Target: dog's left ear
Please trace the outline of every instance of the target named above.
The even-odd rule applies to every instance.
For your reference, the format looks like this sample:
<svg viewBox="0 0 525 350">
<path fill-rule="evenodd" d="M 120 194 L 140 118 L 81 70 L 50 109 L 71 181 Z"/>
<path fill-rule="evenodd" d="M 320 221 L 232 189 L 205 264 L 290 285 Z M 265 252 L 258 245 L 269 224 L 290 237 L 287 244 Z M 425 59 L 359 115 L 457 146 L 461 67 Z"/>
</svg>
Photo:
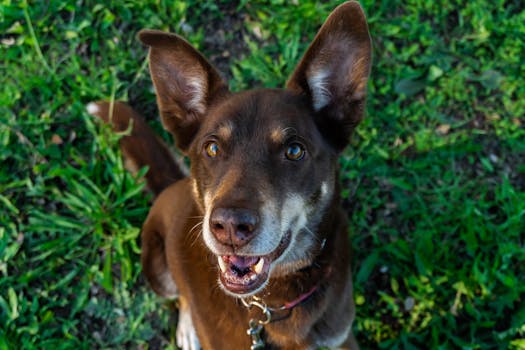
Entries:
<svg viewBox="0 0 525 350">
<path fill-rule="evenodd" d="M 142 30 L 138 35 L 139 40 L 150 47 L 149 57 L 151 77 L 156 90 L 157 102 L 164 127 L 174 135 L 177 145 L 182 151 L 187 151 L 200 123 L 214 102 L 229 93 L 227 85 L 221 78 L 216 69 L 194 48 L 185 40 L 177 35 L 154 30 Z"/>
<path fill-rule="evenodd" d="M 371 41 L 365 16 L 361 7 L 357 2 L 351 1 L 338 6 L 330 15 L 318 33 L 287 83 L 287 88 L 299 94 L 306 95 L 316 113 L 317 123 L 320 130 L 337 149 L 341 150 L 345 147 L 354 128 L 363 118 L 366 97 L 367 83 L 370 71 L 371 61 Z"/>
</svg>

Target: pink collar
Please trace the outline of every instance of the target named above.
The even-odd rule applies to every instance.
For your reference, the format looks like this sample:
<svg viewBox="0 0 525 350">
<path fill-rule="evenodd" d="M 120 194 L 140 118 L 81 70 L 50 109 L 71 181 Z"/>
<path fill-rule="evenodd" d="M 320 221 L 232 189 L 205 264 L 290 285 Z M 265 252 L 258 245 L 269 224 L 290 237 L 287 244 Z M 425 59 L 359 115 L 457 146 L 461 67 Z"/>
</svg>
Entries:
<svg viewBox="0 0 525 350">
<path fill-rule="evenodd" d="M 276 308 L 267 306 L 267 304 L 260 298 L 256 296 L 251 297 L 251 300 L 244 299 L 240 299 L 243 305 L 249 309 L 255 306 L 261 310 L 266 317 L 266 321 L 260 321 L 260 324 L 266 324 L 272 321 L 272 313 L 275 312 L 287 310 L 291 310 L 306 300 L 318 290 L 320 283 L 311 288 L 308 292 L 302 294 L 297 298 L 291 301 L 285 303 L 281 306 Z"/>
<path fill-rule="evenodd" d="M 296 299 L 292 301 L 284 303 L 285 304 L 278 309 L 280 310 L 289 310 L 295 307 L 307 299 L 315 292 L 316 292 L 319 287 L 319 285 L 315 285 L 315 286 L 311 288 L 307 293 L 302 294 Z"/>
</svg>

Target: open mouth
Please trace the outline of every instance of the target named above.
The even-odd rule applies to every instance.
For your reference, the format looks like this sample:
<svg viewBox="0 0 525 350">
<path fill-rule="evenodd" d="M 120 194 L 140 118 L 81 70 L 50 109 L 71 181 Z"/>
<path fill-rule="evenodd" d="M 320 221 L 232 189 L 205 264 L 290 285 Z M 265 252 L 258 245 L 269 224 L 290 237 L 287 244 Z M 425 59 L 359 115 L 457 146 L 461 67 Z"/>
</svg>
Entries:
<svg viewBox="0 0 525 350">
<path fill-rule="evenodd" d="M 259 289 L 269 278 L 271 264 L 281 256 L 290 243 L 291 233 L 287 232 L 284 236 L 276 249 L 272 253 L 262 256 L 221 255 L 217 257 L 220 270 L 219 276 L 221 282 L 225 289 L 235 294 L 244 295 L 252 293 Z"/>
</svg>

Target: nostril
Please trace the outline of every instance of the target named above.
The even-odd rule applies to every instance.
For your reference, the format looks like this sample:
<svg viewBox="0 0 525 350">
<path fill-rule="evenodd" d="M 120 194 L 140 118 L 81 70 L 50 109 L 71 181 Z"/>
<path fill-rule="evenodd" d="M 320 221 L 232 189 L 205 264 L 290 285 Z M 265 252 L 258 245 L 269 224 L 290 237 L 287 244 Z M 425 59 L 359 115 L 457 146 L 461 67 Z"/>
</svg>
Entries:
<svg viewBox="0 0 525 350">
<path fill-rule="evenodd" d="M 225 229 L 224 228 L 223 224 L 219 223 L 212 223 L 212 229 L 217 231 L 221 231 Z"/>
<path fill-rule="evenodd" d="M 237 231 L 244 234 L 248 234 L 252 232 L 254 228 L 253 227 L 252 225 L 248 224 L 239 224 L 237 227 Z"/>
</svg>

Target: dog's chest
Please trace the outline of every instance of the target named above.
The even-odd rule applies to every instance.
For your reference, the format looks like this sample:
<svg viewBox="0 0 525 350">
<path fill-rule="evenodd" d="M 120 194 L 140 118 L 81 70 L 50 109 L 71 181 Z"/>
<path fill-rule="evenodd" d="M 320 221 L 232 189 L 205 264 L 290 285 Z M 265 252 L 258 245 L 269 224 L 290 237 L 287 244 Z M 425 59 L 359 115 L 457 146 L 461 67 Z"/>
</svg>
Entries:
<svg viewBox="0 0 525 350">
<path fill-rule="evenodd" d="M 260 349 L 305 349 L 309 348 L 307 344 L 290 344 L 295 339 L 307 339 L 313 320 L 307 321 L 311 316 L 311 307 L 305 308 L 301 305 L 285 311 L 273 312 L 271 323 L 261 326 L 260 334 L 251 336 L 248 331 L 258 329 L 259 321 L 265 322 L 266 316 L 261 308 L 255 307 L 247 308 L 240 300 L 227 295 L 221 290 L 218 284 L 216 267 L 209 263 L 191 263 L 196 257 L 209 255 L 204 245 L 196 243 L 191 251 L 187 251 L 184 260 L 184 274 L 183 278 L 187 284 L 180 289 L 188 290 L 185 294 L 189 300 L 193 319 L 203 349 L 225 350 L 236 349 L 250 349 L 254 340 L 259 339 L 265 345 Z M 282 295 L 268 302 L 275 310 L 290 299 L 297 299 L 291 296 L 300 293 L 294 290 L 287 292 L 283 290 L 275 292 Z M 306 306 L 317 305 L 317 296 L 305 301 Z M 286 342 L 288 346 L 277 346 L 275 342 L 279 343 Z M 250 320 L 254 320 L 256 324 L 250 324 Z"/>
</svg>

